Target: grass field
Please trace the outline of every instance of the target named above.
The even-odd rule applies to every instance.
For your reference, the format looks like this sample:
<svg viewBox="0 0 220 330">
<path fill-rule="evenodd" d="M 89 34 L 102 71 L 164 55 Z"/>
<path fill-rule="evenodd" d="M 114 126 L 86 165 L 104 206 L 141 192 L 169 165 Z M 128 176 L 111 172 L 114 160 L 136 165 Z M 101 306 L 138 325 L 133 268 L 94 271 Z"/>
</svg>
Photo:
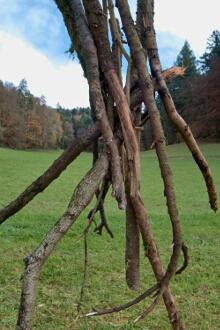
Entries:
<svg viewBox="0 0 220 330">
<path fill-rule="evenodd" d="M 210 210 L 205 186 L 198 170 L 185 146 L 181 144 L 168 147 L 170 161 L 174 175 L 177 199 L 183 228 L 184 238 L 190 250 L 190 265 L 182 275 L 173 279 L 171 286 L 187 330 L 220 330 L 220 213 L 215 214 Z M 170 328 L 162 303 L 142 322 L 135 326 L 131 322 L 150 301 L 145 301 L 139 305 L 121 313 L 103 317 L 86 319 L 79 317 L 76 308 L 81 286 L 83 271 L 83 240 L 75 240 L 84 227 L 90 206 L 82 215 L 45 264 L 39 283 L 33 329 L 43 330 L 86 329 L 104 330 L 113 329 L 149 329 L 156 330 Z M 90 166 L 92 156 L 85 152 L 47 190 L 39 195 L 24 209 L 0 226 L 0 330 L 14 329 L 18 310 L 20 290 L 20 278 L 23 268 L 23 257 L 29 254 L 40 242 L 65 209 L 74 187 Z M 107 234 L 98 237 L 91 231 L 89 238 L 89 277 L 83 307 L 84 312 L 90 311 L 92 307 L 105 307 L 125 302 L 136 295 L 127 289 L 124 280 L 124 213 L 118 210 L 115 202 L 109 195 L 106 209 L 110 225 L 114 233 L 115 239 L 109 238 Z M 4 206 L 28 185 L 34 179 L 58 156 L 59 152 L 55 151 L 29 152 L 0 149 L 0 207 Z M 154 151 L 142 152 L 142 191 L 145 203 L 162 258 L 165 266 L 171 251 L 171 232 L 163 195 L 163 188 Z M 219 196 L 220 196 L 220 144 L 205 144 L 201 146 L 208 159 L 214 176 Z M 151 270 L 142 252 L 142 290 L 154 283 Z"/>
</svg>

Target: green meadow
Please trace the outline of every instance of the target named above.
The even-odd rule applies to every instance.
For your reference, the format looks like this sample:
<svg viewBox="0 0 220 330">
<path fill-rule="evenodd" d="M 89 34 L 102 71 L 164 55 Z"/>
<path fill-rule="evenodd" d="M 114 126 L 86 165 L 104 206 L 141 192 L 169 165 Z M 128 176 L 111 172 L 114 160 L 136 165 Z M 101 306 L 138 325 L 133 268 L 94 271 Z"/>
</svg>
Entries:
<svg viewBox="0 0 220 330">
<path fill-rule="evenodd" d="M 88 242 L 89 250 L 88 279 L 81 313 L 77 313 L 77 308 L 83 275 L 83 240 L 78 237 L 87 223 L 87 215 L 92 205 L 86 209 L 47 261 L 40 276 L 33 325 L 33 329 L 43 330 L 86 329 L 92 330 L 129 329 L 170 330 L 165 308 L 161 302 L 148 317 L 135 326 L 131 322 L 151 303 L 149 299 L 130 309 L 113 315 L 90 318 L 83 318 L 82 314 L 96 308 L 108 307 L 126 302 L 137 295 L 126 287 L 124 276 L 124 212 L 117 209 L 116 203 L 109 193 L 106 203 L 106 208 L 109 224 L 114 234 L 113 240 L 104 232 L 102 236 L 95 234 L 91 226 Z M 190 263 L 186 271 L 172 280 L 171 287 L 186 329 L 207 330 L 220 329 L 220 214 L 210 211 L 206 189 L 202 176 L 187 149 L 183 144 L 168 146 L 169 158 L 173 171 L 177 201 L 183 230 L 184 239 L 189 249 Z M 37 246 L 64 211 L 75 186 L 91 166 L 91 154 L 84 153 L 48 188 L 17 214 L 0 226 L 0 330 L 9 330 L 15 328 L 20 296 L 21 276 L 23 269 L 23 259 Z M 0 204 L 1 208 L 14 198 L 29 184 L 45 170 L 60 153 L 59 151 L 19 151 L 0 149 Z M 142 181 L 141 190 L 164 266 L 166 266 L 172 247 L 172 239 L 170 223 L 163 194 L 163 186 L 154 150 L 141 153 L 142 169 Z M 220 144 L 202 144 L 201 147 L 209 162 L 220 197 Z M 141 249 L 141 292 L 154 283 L 154 279 L 150 266 Z M 96 222 L 100 221 L 97 215 Z"/>
</svg>

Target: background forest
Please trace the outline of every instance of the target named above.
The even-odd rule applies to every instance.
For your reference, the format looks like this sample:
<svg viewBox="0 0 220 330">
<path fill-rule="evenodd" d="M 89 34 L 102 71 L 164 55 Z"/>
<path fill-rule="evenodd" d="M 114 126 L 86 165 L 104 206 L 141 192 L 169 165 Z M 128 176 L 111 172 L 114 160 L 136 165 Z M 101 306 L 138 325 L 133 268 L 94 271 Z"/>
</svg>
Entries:
<svg viewBox="0 0 220 330">
<path fill-rule="evenodd" d="M 31 149 L 38 148 L 42 149 L 61 148 L 63 149 L 67 147 L 71 140 L 84 134 L 85 130 L 92 125 L 92 120 L 89 108 L 84 108 L 64 109 L 58 104 L 56 109 L 47 106 L 45 96 L 38 98 L 33 96 L 29 90 L 27 81 L 24 78 L 16 88 L 12 83 L 0 81 L 0 146 L 19 149 Z M 205 53 L 197 60 L 188 42 L 185 42 L 174 64 L 176 66 L 182 66 L 186 68 L 184 76 L 179 76 L 171 80 L 168 85 L 178 111 L 190 126 L 196 138 L 201 140 L 212 141 L 216 141 L 220 140 L 220 90 L 219 86 L 220 76 L 220 31 L 214 31 L 207 42 L 207 47 Z M 169 121 L 162 106 L 158 98 L 158 103 L 168 144 L 178 143 L 182 140 L 179 135 Z M 152 142 L 150 124 L 147 123 L 142 134 L 142 149 L 148 149 Z"/>
</svg>

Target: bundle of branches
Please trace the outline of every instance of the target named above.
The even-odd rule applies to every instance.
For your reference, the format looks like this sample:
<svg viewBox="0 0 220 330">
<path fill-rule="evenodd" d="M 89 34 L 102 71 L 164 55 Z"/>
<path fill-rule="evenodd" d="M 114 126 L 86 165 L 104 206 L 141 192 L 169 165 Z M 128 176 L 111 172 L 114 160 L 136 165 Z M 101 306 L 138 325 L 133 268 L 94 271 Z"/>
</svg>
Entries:
<svg viewBox="0 0 220 330">
<path fill-rule="evenodd" d="M 90 201 L 95 194 L 97 198 L 96 205 L 89 215 L 89 222 L 83 234 L 87 234 L 96 212 L 100 211 L 101 223 L 95 230 L 101 235 L 103 228 L 113 237 L 105 216 L 104 205 L 106 195 L 110 186 L 112 186 L 112 195 L 117 201 L 119 209 L 125 209 L 126 225 L 126 244 L 125 259 L 126 279 L 129 289 L 138 290 L 140 285 L 139 262 L 140 237 L 155 276 L 155 284 L 133 300 L 123 305 L 104 310 L 93 311 L 86 316 L 92 316 L 117 312 L 133 305 L 153 294 L 152 302 L 135 321 L 144 318 L 156 305 L 160 297 L 162 297 L 173 329 L 184 329 L 169 285 L 173 276 L 182 272 L 188 264 L 188 251 L 182 239 L 181 228 L 175 198 L 172 175 L 166 152 L 166 143 L 155 99 L 155 90 L 159 96 L 170 119 L 182 136 L 203 175 L 207 188 L 211 209 L 217 211 L 217 198 L 210 169 L 195 140 L 188 126 L 177 112 L 165 81 L 176 75 L 184 75 L 184 68 L 174 68 L 163 72 L 161 67 L 153 22 L 154 16 L 154 0 L 137 0 L 136 22 L 132 18 L 127 0 L 117 0 L 115 5 L 112 0 L 82 0 L 55 0 L 62 15 L 72 43 L 72 48 L 77 54 L 89 86 L 90 103 L 94 125 L 84 138 L 76 141 L 34 182 L 16 199 L 0 211 L 0 223 L 4 221 L 23 207 L 42 191 L 90 144 L 94 143 L 94 161 L 91 169 L 76 187 L 66 211 L 32 254 L 25 258 L 25 267 L 17 329 L 30 329 L 35 299 L 36 285 L 42 266 L 55 247 Z M 140 132 L 149 118 L 152 130 L 155 148 L 163 181 L 167 207 L 172 226 L 173 238 L 173 250 L 166 268 L 163 267 L 140 191 L 140 155 L 139 144 Z M 181 268 L 177 269 L 178 260 L 182 251 L 185 261 Z M 126 65 L 127 72 L 125 82 L 122 75 Z M 122 64 L 125 58 L 127 65 Z M 151 73 L 147 72 L 150 66 Z"/>
</svg>

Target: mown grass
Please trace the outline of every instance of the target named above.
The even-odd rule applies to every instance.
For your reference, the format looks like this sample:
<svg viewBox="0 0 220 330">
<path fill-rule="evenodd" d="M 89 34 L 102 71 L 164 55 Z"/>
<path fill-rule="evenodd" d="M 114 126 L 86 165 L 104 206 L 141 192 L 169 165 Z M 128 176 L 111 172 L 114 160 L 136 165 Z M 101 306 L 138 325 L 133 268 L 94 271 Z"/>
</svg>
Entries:
<svg viewBox="0 0 220 330">
<path fill-rule="evenodd" d="M 187 329 L 212 330 L 220 328 L 220 276 L 219 272 L 220 256 L 220 220 L 219 213 L 215 214 L 210 210 L 205 187 L 201 175 L 184 145 L 180 144 L 168 147 L 170 161 L 173 169 L 177 199 L 183 228 L 184 237 L 190 251 L 190 265 L 182 275 L 174 279 L 171 286 L 184 322 Z M 145 301 L 139 305 L 121 313 L 103 317 L 86 319 L 80 317 L 76 309 L 81 286 L 83 270 L 83 241 L 76 239 L 85 225 L 89 206 L 71 230 L 61 242 L 46 263 L 41 275 L 39 283 L 33 329 L 43 330 L 84 329 L 106 330 L 111 329 L 170 329 L 162 302 L 146 319 L 136 326 L 132 325 L 132 321 L 150 301 Z M 23 257 L 29 254 L 40 242 L 65 209 L 74 187 L 90 166 L 92 156 L 88 153 L 84 153 L 44 192 L 38 196 L 25 208 L 2 225 L 0 229 L 0 330 L 14 329 L 18 310 L 20 290 L 20 278 L 23 268 Z M 136 295 L 127 289 L 124 279 L 124 213 L 118 210 L 114 200 L 109 196 L 106 206 L 109 222 L 115 237 L 112 241 L 106 233 L 100 237 L 91 232 L 89 238 L 89 277 L 83 305 L 83 311 L 90 311 L 92 307 L 105 307 L 125 302 Z M 29 152 L 0 149 L 0 207 L 4 206 L 28 185 L 34 179 L 58 156 L 59 152 L 54 151 L 48 152 Z M 165 265 L 171 251 L 171 234 L 170 225 L 166 210 L 162 184 L 154 151 L 142 152 L 142 192 L 163 261 Z M 202 148 L 209 161 L 218 191 L 220 194 L 220 144 L 203 144 Z M 142 252 L 142 290 L 155 282 L 151 270 Z"/>
</svg>

